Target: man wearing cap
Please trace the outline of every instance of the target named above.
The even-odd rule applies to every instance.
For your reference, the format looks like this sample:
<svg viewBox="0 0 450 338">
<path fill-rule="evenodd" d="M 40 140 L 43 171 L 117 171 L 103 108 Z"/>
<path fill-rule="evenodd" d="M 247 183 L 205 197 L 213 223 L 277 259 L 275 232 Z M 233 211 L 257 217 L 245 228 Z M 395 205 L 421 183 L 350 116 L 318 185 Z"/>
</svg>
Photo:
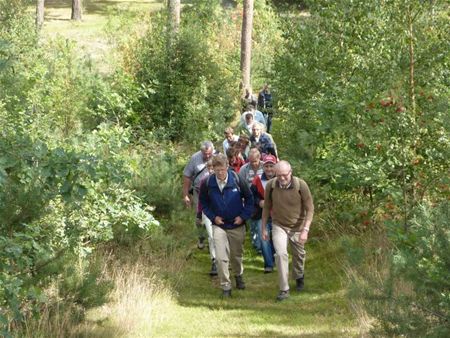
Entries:
<svg viewBox="0 0 450 338">
<path fill-rule="evenodd" d="M 271 235 L 272 226 L 270 218 L 266 225 L 266 233 L 268 240 L 262 242 L 262 229 L 261 225 L 262 209 L 264 205 L 264 194 L 267 182 L 275 176 L 275 171 L 274 167 L 277 162 L 277 158 L 272 155 L 266 155 L 263 159 L 263 173 L 261 177 L 255 176 L 252 183 L 251 188 L 254 198 L 254 203 L 255 207 L 251 218 L 257 223 L 258 234 L 261 244 L 261 249 L 264 260 L 264 273 L 269 273 L 273 272 L 274 262 L 274 250 Z"/>
<path fill-rule="evenodd" d="M 286 161 L 281 161 L 276 164 L 275 169 L 276 177 L 272 179 L 267 183 L 265 191 L 262 218 L 262 239 L 267 242 L 268 238 L 266 231 L 269 216 L 272 215 L 272 235 L 274 247 L 276 252 L 275 257 L 278 271 L 279 291 L 277 298 L 278 302 L 289 298 L 289 259 L 287 245 L 290 243 L 293 258 L 292 262 L 293 268 L 293 276 L 296 281 L 296 290 L 301 291 L 304 287 L 304 272 L 305 254 L 304 245 L 307 240 L 310 227 L 312 222 L 314 211 L 313 199 L 308 186 L 304 180 L 292 176 L 292 170 L 290 164 Z"/>
<path fill-rule="evenodd" d="M 244 164 L 240 169 L 239 174 L 241 180 L 247 184 L 248 188 L 250 188 L 254 178 L 263 174 L 263 163 L 261 160 L 261 154 L 257 148 L 253 148 L 249 150 L 248 163 Z M 253 246 L 258 253 L 261 253 L 261 241 L 258 235 L 258 226 L 257 222 L 252 219 L 249 220 L 251 241 Z"/>
</svg>

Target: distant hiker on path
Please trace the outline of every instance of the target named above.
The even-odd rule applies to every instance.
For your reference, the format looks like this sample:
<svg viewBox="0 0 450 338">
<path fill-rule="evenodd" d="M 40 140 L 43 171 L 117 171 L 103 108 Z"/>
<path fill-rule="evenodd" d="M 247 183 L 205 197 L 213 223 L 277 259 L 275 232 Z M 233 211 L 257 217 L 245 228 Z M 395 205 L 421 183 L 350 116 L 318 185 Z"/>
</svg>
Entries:
<svg viewBox="0 0 450 338">
<path fill-rule="evenodd" d="M 257 103 L 257 99 L 255 95 L 253 93 L 252 95 L 252 90 L 250 88 L 246 88 L 245 91 L 245 93 L 243 99 L 243 107 L 245 108 L 250 104 L 256 107 Z"/>
<path fill-rule="evenodd" d="M 291 165 L 286 161 L 280 161 L 275 167 L 276 177 L 268 182 L 266 186 L 264 204 L 262 218 L 262 230 L 263 240 L 269 240 L 266 231 L 266 225 L 271 212 L 272 218 L 272 237 L 274 246 L 276 253 L 275 258 L 278 271 L 279 287 L 279 293 L 276 299 L 280 301 L 289 298 L 289 259 L 287 246 L 289 241 L 292 251 L 293 276 L 296 281 L 296 290 L 301 291 L 304 286 L 304 274 L 305 254 L 304 245 L 307 240 L 314 212 L 313 199 L 308 186 L 304 180 L 292 176 L 292 172 Z"/>
<path fill-rule="evenodd" d="M 270 91 L 270 88 L 268 84 L 265 84 L 262 89 L 258 94 L 257 107 L 264 115 L 266 122 L 267 132 L 270 133 L 272 124 L 273 108 L 273 102 L 272 95 Z"/>
<path fill-rule="evenodd" d="M 229 127 L 227 127 L 224 131 L 225 139 L 222 144 L 223 148 L 223 153 L 225 154 L 227 153 L 227 149 L 232 145 L 230 144 L 237 142 L 239 138 L 239 136 L 234 134 L 234 132 L 233 128 Z"/>
<path fill-rule="evenodd" d="M 182 190 L 183 196 L 183 201 L 186 207 L 193 207 L 196 211 L 198 207 L 198 193 L 202 176 L 202 175 L 207 174 L 207 163 L 209 159 L 211 159 L 214 153 L 214 144 L 210 141 L 204 141 L 201 145 L 200 150 L 192 155 L 183 172 L 183 186 Z M 205 238 L 203 234 L 203 227 L 196 224 L 199 237 L 197 245 L 199 249 L 204 249 L 204 242 Z"/>
<path fill-rule="evenodd" d="M 229 264 L 235 277 L 237 289 L 245 289 L 245 284 L 243 278 L 243 257 L 245 233 L 245 221 L 250 218 L 253 207 L 253 196 L 247 185 L 241 181 L 239 177 L 235 172 L 228 168 L 228 161 L 226 156 L 221 153 L 213 157 L 213 162 L 214 174 L 209 177 L 201 187 L 199 196 L 204 214 L 210 219 L 213 224 L 213 235 L 216 253 L 216 260 L 222 293 L 223 298 L 231 296 L 232 283 L 230 279 Z"/>
</svg>

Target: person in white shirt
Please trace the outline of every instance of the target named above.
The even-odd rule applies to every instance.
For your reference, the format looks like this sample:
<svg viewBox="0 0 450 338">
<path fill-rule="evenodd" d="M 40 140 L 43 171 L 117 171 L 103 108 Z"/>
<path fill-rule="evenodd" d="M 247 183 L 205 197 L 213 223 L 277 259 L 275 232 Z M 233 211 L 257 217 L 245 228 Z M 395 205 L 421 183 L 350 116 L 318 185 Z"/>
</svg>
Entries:
<svg viewBox="0 0 450 338">
<path fill-rule="evenodd" d="M 225 139 L 223 142 L 223 153 L 225 154 L 227 153 L 227 149 L 233 144 L 231 143 L 237 142 L 239 138 L 239 136 L 234 134 L 234 132 L 233 128 L 229 127 L 227 127 L 224 131 Z"/>
</svg>

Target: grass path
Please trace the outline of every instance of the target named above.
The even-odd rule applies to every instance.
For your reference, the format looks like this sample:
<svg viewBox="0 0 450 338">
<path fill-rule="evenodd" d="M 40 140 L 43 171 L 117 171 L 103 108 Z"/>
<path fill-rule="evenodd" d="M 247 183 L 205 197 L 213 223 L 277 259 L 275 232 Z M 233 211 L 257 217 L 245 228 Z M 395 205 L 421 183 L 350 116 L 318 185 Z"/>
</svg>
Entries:
<svg viewBox="0 0 450 338">
<path fill-rule="evenodd" d="M 217 277 L 211 278 L 208 274 L 210 263 L 208 249 L 198 250 L 193 243 L 186 260 L 186 249 L 176 250 L 177 257 L 167 257 L 162 262 L 150 261 L 159 271 L 149 276 L 148 269 L 144 268 L 140 274 L 135 274 L 133 269 L 125 269 L 120 279 L 124 282 L 116 282 L 116 292 L 115 301 L 93 310 L 88 313 L 87 319 L 77 331 L 76 337 L 328 337 L 355 337 L 362 336 L 355 317 L 345 297 L 345 290 L 340 279 L 341 273 L 337 262 L 342 255 L 335 245 L 312 238 L 307 247 L 307 262 L 305 272 L 305 289 L 300 293 L 293 291 L 289 299 L 280 303 L 275 301 L 277 290 L 277 273 L 263 274 L 263 259 L 249 248 L 249 238 L 247 238 L 244 260 L 244 275 L 247 286 L 245 290 L 233 290 L 233 298 L 223 300 Z M 294 281 L 291 281 L 291 289 L 294 290 Z"/>
<path fill-rule="evenodd" d="M 245 271 L 246 290 L 233 290 L 233 299 L 220 299 L 221 292 L 217 278 L 210 278 L 207 274 L 209 267 L 209 257 L 206 251 L 195 250 L 184 271 L 183 282 L 178 288 L 177 305 L 167 315 L 167 321 L 156 328 L 155 336 L 205 336 L 234 337 L 346 337 L 359 335 L 356 323 L 344 297 L 342 286 L 335 268 L 337 253 L 325 243 L 316 242 L 308 245 L 308 258 L 305 277 L 306 286 L 304 292 L 298 293 L 291 291 L 291 298 L 281 303 L 275 301 L 277 290 L 277 273 L 264 274 L 262 270 L 263 264 L 262 257 L 255 254 L 247 245 L 244 265 Z M 290 289 L 295 290 L 293 280 Z"/>
</svg>

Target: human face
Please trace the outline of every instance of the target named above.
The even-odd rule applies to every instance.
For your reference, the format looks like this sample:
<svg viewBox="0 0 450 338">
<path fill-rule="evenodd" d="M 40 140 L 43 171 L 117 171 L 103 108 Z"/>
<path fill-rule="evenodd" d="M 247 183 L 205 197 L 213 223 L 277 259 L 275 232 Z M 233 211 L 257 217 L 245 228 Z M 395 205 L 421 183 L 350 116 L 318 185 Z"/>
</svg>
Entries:
<svg viewBox="0 0 450 338">
<path fill-rule="evenodd" d="M 225 133 L 226 140 L 227 139 L 230 143 L 233 139 L 233 133 Z"/>
<path fill-rule="evenodd" d="M 213 153 L 213 149 L 211 148 L 206 148 L 208 149 L 201 150 L 203 156 L 203 160 L 206 161 L 207 161 L 212 157 Z"/>
<path fill-rule="evenodd" d="M 252 133 L 255 137 L 259 137 L 261 134 L 261 128 L 257 126 L 254 125 L 252 128 Z"/>
<path fill-rule="evenodd" d="M 259 168 L 260 162 L 260 158 L 256 156 L 251 156 L 253 157 L 249 158 L 250 166 L 255 170 Z"/>
<path fill-rule="evenodd" d="M 282 167 L 278 169 L 276 173 L 276 176 L 281 186 L 285 187 L 288 186 L 291 181 L 292 177 L 292 172 L 290 168 L 284 167 Z"/>
<path fill-rule="evenodd" d="M 224 180 L 227 178 L 227 166 L 219 165 L 221 166 L 215 166 L 214 168 L 214 172 L 219 180 L 223 181 Z"/>
<path fill-rule="evenodd" d="M 269 162 L 269 163 L 264 164 L 263 168 L 265 175 L 268 179 L 273 178 L 275 175 L 275 171 L 274 164 Z"/>
</svg>

